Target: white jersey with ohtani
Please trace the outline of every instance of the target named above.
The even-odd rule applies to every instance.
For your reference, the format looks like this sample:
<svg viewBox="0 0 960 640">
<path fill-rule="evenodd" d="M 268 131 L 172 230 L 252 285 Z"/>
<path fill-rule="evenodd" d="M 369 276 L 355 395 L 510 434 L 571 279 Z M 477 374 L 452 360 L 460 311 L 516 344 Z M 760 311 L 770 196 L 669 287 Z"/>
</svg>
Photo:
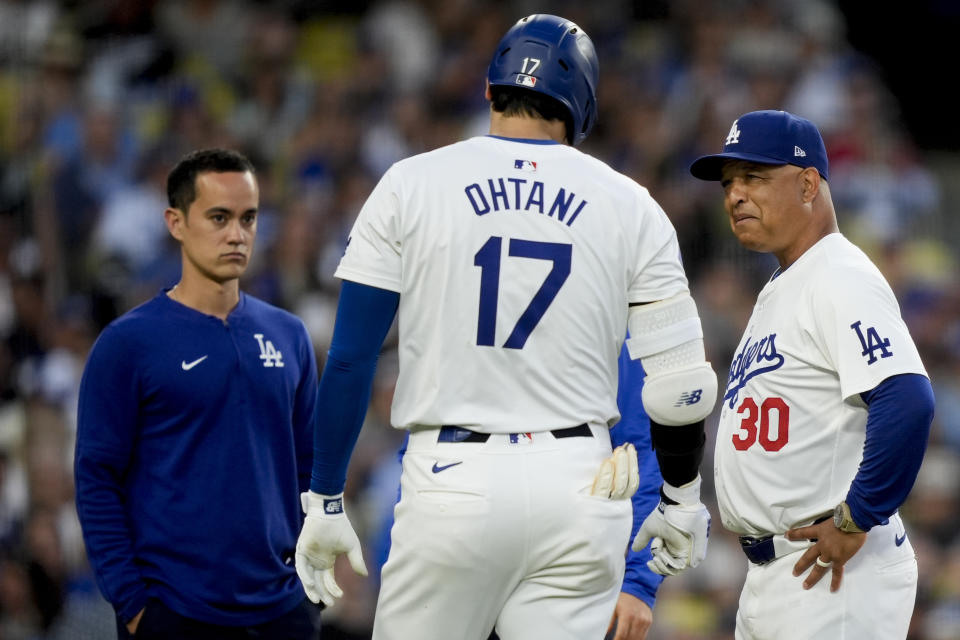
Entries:
<svg viewBox="0 0 960 640">
<path fill-rule="evenodd" d="M 502 433 L 563 428 L 583 423 L 611 424 L 619 418 L 616 402 L 617 359 L 625 334 L 629 303 L 662 300 L 688 290 L 674 228 L 647 190 L 595 159 L 571 147 L 555 143 L 479 136 L 401 161 L 387 171 L 360 212 L 336 277 L 400 293 L 399 320 L 399 375 L 390 420 L 396 428 L 453 424 L 484 432 Z"/>
<path fill-rule="evenodd" d="M 890 376 L 908 373 L 927 375 L 888 283 L 867 256 L 838 232 L 823 238 L 762 289 L 731 366 L 722 405 L 715 454 L 715 483 L 723 526 L 737 534 L 758 535 L 783 532 L 827 514 L 845 497 L 862 458 L 867 410 L 859 394 L 873 388 Z"/>
</svg>

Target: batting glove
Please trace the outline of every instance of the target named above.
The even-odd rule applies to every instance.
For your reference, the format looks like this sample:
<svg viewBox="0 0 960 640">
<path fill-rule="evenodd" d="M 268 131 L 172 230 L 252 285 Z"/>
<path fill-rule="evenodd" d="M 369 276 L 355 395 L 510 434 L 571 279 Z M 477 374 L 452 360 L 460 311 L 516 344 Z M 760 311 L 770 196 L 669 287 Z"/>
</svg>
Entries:
<svg viewBox="0 0 960 640">
<path fill-rule="evenodd" d="M 337 555 L 345 553 L 354 571 L 363 576 L 368 575 L 363 559 L 359 540 L 343 508 L 343 493 L 331 496 L 304 491 L 301 495 L 301 504 L 306 517 L 296 546 L 295 565 L 307 596 L 314 603 L 322 602 L 329 607 L 344 593 L 335 581 L 334 565 Z"/>
<path fill-rule="evenodd" d="M 654 557 L 646 564 L 650 570 L 661 575 L 676 575 L 689 567 L 696 567 L 705 558 L 711 520 L 708 510 L 700 501 L 700 490 L 701 480 L 699 474 L 694 481 L 678 488 L 664 482 L 662 489 L 664 498 L 658 506 L 643 522 L 632 545 L 633 551 L 641 551 L 652 539 L 651 550 Z"/>
<path fill-rule="evenodd" d="M 639 486 L 639 475 L 637 454 L 633 444 L 627 443 L 614 449 L 610 457 L 603 462 L 595 477 L 591 488 L 590 495 L 608 498 L 614 500 L 631 498 Z"/>
</svg>

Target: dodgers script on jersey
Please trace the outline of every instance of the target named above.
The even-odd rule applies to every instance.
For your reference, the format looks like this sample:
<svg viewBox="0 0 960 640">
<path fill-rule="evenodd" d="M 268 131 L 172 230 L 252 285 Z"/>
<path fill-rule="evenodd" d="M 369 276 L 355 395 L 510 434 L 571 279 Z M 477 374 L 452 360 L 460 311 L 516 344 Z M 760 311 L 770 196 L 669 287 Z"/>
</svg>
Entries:
<svg viewBox="0 0 960 640">
<path fill-rule="evenodd" d="M 804 525 L 829 512 L 844 499 L 862 458 L 867 410 L 859 395 L 891 376 L 907 373 L 927 375 L 887 281 L 862 251 L 837 232 L 826 236 L 763 288 L 731 366 L 722 404 L 715 456 L 715 481 L 723 526 L 737 534 L 753 536 L 783 532 L 792 527 Z"/>
<path fill-rule="evenodd" d="M 560 428 L 582 423 L 613 424 L 619 417 L 616 404 L 617 359 L 625 334 L 629 303 L 658 301 L 688 290 L 675 232 L 665 214 L 644 188 L 576 149 L 558 143 L 483 136 L 474 138 L 398 162 L 384 175 L 358 216 L 336 277 L 401 293 L 397 320 L 405 337 L 399 349 L 400 370 L 392 413 L 394 427 L 451 424 L 494 433 Z"/>
</svg>

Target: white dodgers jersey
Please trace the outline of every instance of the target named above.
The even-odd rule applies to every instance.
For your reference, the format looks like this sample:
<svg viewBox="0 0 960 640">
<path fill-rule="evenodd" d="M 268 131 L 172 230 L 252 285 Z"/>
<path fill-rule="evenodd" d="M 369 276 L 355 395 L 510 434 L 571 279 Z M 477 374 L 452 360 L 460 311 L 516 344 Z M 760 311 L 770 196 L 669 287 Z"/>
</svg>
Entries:
<svg viewBox="0 0 960 640">
<path fill-rule="evenodd" d="M 617 359 L 626 331 L 628 303 L 665 299 L 688 289 L 674 228 L 647 190 L 599 161 L 568 146 L 545 141 L 516 140 L 488 136 L 476 137 L 396 163 L 382 178 L 360 212 L 336 277 L 399 293 L 399 375 L 390 419 L 396 428 L 454 424 L 485 432 L 500 433 L 564 428 L 586 422 L 611 424 L 619 418 L 616 403 Z"/>
<path fill-rule="evenodd" d="M 837 232 L 823 238 L 762 289 L 731 367 L 723 398 L 715 454 L 715 481 L 720 512 L 724 527 L 742 536 L 781 533 L 792 527 L 805 525 L 828 513 L 845 497 L 862 458 L 867 411 L 859 394 L 868 391 L 890 376 L 908 373 L 927 375 L 887 281 L 864 253 Z"/>
</svg>

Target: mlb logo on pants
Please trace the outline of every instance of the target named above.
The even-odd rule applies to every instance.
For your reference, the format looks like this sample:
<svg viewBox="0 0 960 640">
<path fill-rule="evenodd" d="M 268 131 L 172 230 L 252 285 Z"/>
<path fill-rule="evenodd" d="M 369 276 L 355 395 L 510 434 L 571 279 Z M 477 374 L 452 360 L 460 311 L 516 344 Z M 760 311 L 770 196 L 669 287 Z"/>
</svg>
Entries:
<svg viewBox="0 0 960 640">
<path fill-rule="evenodd" d="M 529 432 L 525 433 L 513 433 L 509 434 L 509 440 L 510 444 L 530 444 L 533 440 L 532 433 Z"/>
</svg>

